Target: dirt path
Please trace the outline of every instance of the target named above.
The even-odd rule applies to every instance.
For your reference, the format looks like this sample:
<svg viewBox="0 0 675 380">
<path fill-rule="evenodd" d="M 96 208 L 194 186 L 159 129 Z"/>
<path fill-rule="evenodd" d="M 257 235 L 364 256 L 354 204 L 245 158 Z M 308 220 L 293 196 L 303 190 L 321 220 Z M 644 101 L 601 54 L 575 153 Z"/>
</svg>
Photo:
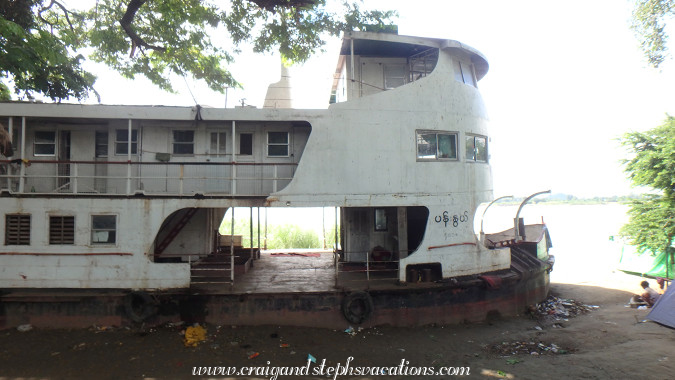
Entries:
<svg viewBox="0 0 675 380">
<path fill-rule="evenodd" d="M 409 371 L 407 376 L 380 376 L 376 378 L 405 379 L 414 378 L 443 379 L 451 376 L 411 376 L 417 368 L 470 367 L 469 378 L 564 379 L 672 379 L 675 372 L 675 330 L 649 322 L 641 323 L 648 312 L 624 307 L 631 294 L 621 287 L 635 287 L 639 278 L 615 274 L 609 278 L 597 279 L 604 284 L 611 283 L 618 289 L 603 288 L 592 284 L 552 284 L 552 294 L 599 307 L 588 313 L 563 321 L 538 321 L 526 316 L 468 325 L 403 328 L 380 327 L 348 333 L 341 331 L 270 326 L 256 327 L 207 326 L 207 340 L 194 347 L 184 347 L 181 326 L 146 329 L 33 330 L 25 332 L 14 330 L 0 332 L 0 379 L 24 378 L 55 379 L 180 379 L 191 378 L 195 367 L 260 367 L 269 371 L 275 367 L 306 367 L 308 354 L 318 360 L 310 365 L 310 374 L 318 369 L 325 358 L 324 371 L 339 364 L 343 366 L 353 357 L 349 367 L 387 367 Z M 220 378 L 273 378 L 271 371 L 267 376 L 209 376 Z M 325 374 L 321 376 L 282 376 L 278 378 L 334 378 Z M 353 376 L 350 378 L 375 378 L 371 376 Z"/>
</svg>

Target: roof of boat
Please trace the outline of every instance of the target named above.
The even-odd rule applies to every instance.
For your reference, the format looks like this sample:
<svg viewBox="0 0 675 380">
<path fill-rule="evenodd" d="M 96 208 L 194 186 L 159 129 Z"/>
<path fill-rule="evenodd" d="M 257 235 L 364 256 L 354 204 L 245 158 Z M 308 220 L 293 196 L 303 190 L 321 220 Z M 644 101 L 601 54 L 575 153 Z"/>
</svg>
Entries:
<svg viewBox="0 0 675 380">
<path fill-rule="evenodd" d="M 433 48 L 444 50 L 449 49 L 461 50 L 469 54 L 474 65 L 476 76 L 478 80 L 482 79 L 487 73 L 489 66 L 487 60 L 484 55 L 474 48 L 455 40 L 401 35 L 393 33 L 381 33 L 358 31 L 353 31 L 344 33 L 340 54 L 344 56 L 351 54 L 352 44 L 353 40 L 354 55 L 387 57 L 388 56 L 410 56 L 424 51 Z"/>
</svg>

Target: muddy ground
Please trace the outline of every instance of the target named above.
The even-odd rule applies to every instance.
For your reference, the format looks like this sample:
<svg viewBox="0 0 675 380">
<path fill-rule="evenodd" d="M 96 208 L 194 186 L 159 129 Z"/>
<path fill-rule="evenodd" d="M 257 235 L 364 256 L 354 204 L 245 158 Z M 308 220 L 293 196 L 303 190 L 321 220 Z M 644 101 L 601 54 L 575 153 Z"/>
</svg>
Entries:
<svg viewBox="0 0 675 380">
<path fill-rule="evenodd" d="M 186 326 L 165 326 L 158 328 L 137 327 L 133 329 L 96 327 L 85 330 L 32 330 L 24 332 L 14 329 L 0 332 L 0 379 L 28 378 L 41 379 L 183 379 L 192 377 L 196 367 L 254 367 L 269 371 L 282 367 L 306 368 L 309 354 L 318 361 L 310 364 L 308 376 L 278 376 L 289 379 L 335 378 L 327 369 L 348 363 L 353 372 L 359 367 L 385 367 L 393 373 L 407 371 L 404 375 L 374 376 L 338 376 L 338 378 L 442 379 L 452 377 L 447 375 L 413 375 L 418 371 L 440 371 L 442 367 L 463 367 L 469 378 L 556 379 L 672 379 L 675 374 L 675 330 L 650 322 L 642 322 L 649 311 L 624 307 L 631 295 L 628 289 L 637 287 L 640 278 L 614 273 L 612 278 L 601 279 L 600 283 L 552 284 L 552 294 L 597 308 L 568 319 L 538 318 L 528 315 L 473 324 L 403 328 L 382 327 L 352 331 L 270 326 L 254 327 L 206 326 L 206 340 L 193 347 L 185 347 L 183 332 Z M 265 376 L 204 376 L 214 378 L 273 378 L 273 371 Z M 325 359 L 324 375 L 314 376 L 319 371 Z"/>
</svg>

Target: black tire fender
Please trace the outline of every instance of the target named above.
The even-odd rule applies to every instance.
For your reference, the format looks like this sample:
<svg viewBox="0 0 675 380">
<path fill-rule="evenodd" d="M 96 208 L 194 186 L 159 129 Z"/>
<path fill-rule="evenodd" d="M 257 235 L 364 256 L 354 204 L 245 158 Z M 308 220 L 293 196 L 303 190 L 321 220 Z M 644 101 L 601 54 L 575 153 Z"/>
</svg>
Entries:
<svg viewBox="0 0 675 380">
<path fill-rule="evenodd" d="M 127 316 L 134 322 L 143 322 L 157 313 L 157 303 L 155 299 L 147 293 L 143 292 L 131 292 L 124 297 L 124 309 Z"/>
<path fill-rule="evenodd" d="M 364 291 L 356 291 L 345 295 L 342 301 L 342 311 L 343 315 L 348 322 L 355 324 L 361 324 L 370 318 L 374 310 L 374 305 L 370 294 Z"/>
</svg>

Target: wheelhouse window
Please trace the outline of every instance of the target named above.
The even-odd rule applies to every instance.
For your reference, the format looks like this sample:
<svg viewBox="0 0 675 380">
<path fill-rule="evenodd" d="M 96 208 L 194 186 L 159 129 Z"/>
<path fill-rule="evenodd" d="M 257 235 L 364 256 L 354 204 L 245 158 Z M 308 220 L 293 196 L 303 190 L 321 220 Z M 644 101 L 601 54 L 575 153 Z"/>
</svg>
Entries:
<svg viewBox="0 0 675 380">
<path fill-rule="evenodd" d="M 75 226 L 75 216 L 49 216 L 49 245 L 67 245 L 74 244 Z"/>
<path fill-rule="evenodd" d="M 224 156 L 226 153 L 226 132 L 211 132 L 210 137 L 209 154 L 212 156 Z"/>
<path fill-rule="evenodd" d="M 95 157 L 108 157 L 108 139 L 109 139 L 107 131 L 97 131 L 95 135 Z"/>
<path fill-rule="evenodd" d="M 253 134 L 251 133 L 243 133 L 239 134 L 239 154 L 242 155 L 252 155 L 253 153 Z"/>
<path fill-rule="evenodd" d="M 475 78 L 473 65 L 460 61 L 454 60 L 453 64 L 455 75 L 455 79 L 456 81 L 470 85 L 474 87 L 478 87 L 477 86 Z"/>
<path fill-rule="evenodd" d="M 115 155 L 124 155 L 128 154 L 129 142 L 128 133 L 128 129 L 117 129 L 115 137 Z M 133 128 L 131 136 L 131 154 L 137 154 L 138 136 L 138 130 Z"/>
<path fill-rule="evenodd" d="M 34 156 L 55 156 L 56 152 L 56 131 L 35 131 L 34 140 Z"/>
<path fill-rule="evenodd" d="M 406 65 L 397 65 L 385 64 L 383 68 L 384 74 L 384 85 L 387 90 L 396 88 L 401 86 L 405 84 L 406 76 Z"/>
<path fill-rule="evenodd" d="M 116 244 L 116 223 L 117 215 L 92 215 L 91 242 L 93 244 Z"/>
<path fill-rule="evenodd" d="M 268 156 L 275 157 L 289 157 L 289 132 L 268 132 Z"/>
<path fill-rule="evenodd" d="M 5 217 L 5 245 L 30 245 L 31 214 L 7 214 Z"/>
<path fill-rule="evenodd" d="M 417 131 L 417 160 L 457 160 L 457 133 L 427 131 Z"/>
<path fill-rule="evenodd" d="M 190 130 L 173 130 L 173 155 L 194 155 L 194 131 Z"/>
<path fill-rule="evenodd" d="M 483 136 L 466 135 L 466 159 L 470 161 L 481 162 L 487 162 L 488 155 L 487 154 L 487 138 Z"/>
</svg>

